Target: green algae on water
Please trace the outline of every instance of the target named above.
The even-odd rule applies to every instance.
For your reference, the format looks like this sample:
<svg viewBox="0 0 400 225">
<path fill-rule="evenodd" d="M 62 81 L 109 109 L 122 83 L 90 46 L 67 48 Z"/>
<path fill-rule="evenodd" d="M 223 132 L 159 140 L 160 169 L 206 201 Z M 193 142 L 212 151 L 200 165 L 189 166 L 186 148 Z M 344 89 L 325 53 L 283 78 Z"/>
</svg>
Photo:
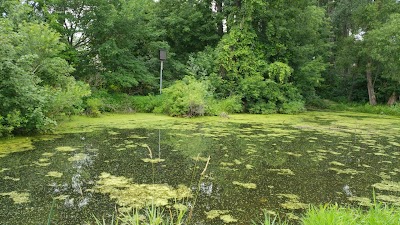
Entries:
<svg viewBox="0 0 400 225">
<path fill-rule="evenodd" d="M 295 175 L 295 174 L 292 170 L 288 169 L 267 169 L 267 171 L 273 172 L 277 172 L 278 175 Z"/>
<path fill-rule="evenodd" d="M 371 186 L 373 187 L 380 190 L 391 191 L 396 192 L 400 192 L 400 182 L 396 182 L 385 180 L 380 183 L 376 183 Z"/>
<path fill-rule="evenodd" d="M 223 167 L 228 167 L 233 166 L 236 164 L 229 162 L 220 162 L 220 165 Z"/>
<path fill-rule="evenodd" d="M 61 147 L 56 147 L 56 150 L 62 152 L 72 152 L 77 150 L 77 149 L 70 146 L 59 146 Z"/>
<path fill-rule="evenodd" d="M 220 218 L 224 223 L 228 223 L 237 222 L 237 219 L 233 218 L 234 217 L 228 214 L 226 215 L 221 215 Z"/>
<path fill-rule="evenodd" d="M 61 178 L 63 175 L 64 174 L 56 171 L 51 171 L 47 173 L 48 174 L 44 176 L 52 177 Z"/>
<path fill-rule="evenodd" d="M 329 167 L 329 170 L 334 171 L 339 175 L 342 174 L 351 175 L 355 175 L 363 173 L 366 173 L 363 171 L 356 171 L 358 170 L 348 168 L 344 169 L 335 168 L 331 167 L 330 169 Z"/>
<path fill-rule="evenodd" d="M 18 138 L 2 139 L 1 138 L 0 145 L 0 158 L 4 157 L 12 153 L 17 152 L 21 152 L 35 149 L 32 143 L 32 139 L 30 138 L 26 138 L 16 137 Z"/>
<path fill-rule="evenodd" d="M 382 201 L 391 203 L 396 206 L 400 206 L 400 197 L 398 196 L 388 195 L 384 195 L 378 194 L 376 197 L 377 200 L 381 200 Z"/>
<path fill-rule="evenodd" d="M 333 162 L 329 162 L 330 165 L 337 166 L 345 166 L 345 164 L 335 161 L 331 161 Z"/>
<path fill-rule="evenodd" d="M 257 187 L 258 186 L 254 183 L 243 183 L 236 181 L 231 182 L 235 185 L 243 187 L 249 189 L 256 189 Z"/>
<path fill-rule="evenodd" d="M 83 153 L 80 153 L 76 154 L 73 156 L 69 158 L 68 157 L 68 161 L 73 162 L 80 161 L 85 159 L 88 158 L 88 155 Z"/>
<path fill-rule="evenodd" d="M 31 201 L 29 200 L 30 194 L 26 192 L 21 192 L 21 193 L 13 191 L 12 192 L 4 193 L 0 193 L 0 196 L 7 196 L 13 200 L 15 204 L 19 204 L 28 203 Z"/>
<path fill-rule="evenodd" d="M 368 207 L 373 205 L 371 201 L 372 200 L 366 197 L 362 197 L 352 196 L 348 198 L 349 201 L 356 202 L 361 206 L 366 206 Z"/>
<path fill-rule="evenodd" d="M 144 158 L 140 160 L 144 161 L 143 162 L 155 164 L 162 162 L 166 161 L 164 160 L 166 159 L 157 158 L 151 159 L 153 158 Z"/>
<path fill-rule="evenodd" d="M 3 177 L 4 180 L 9 180 L 16 181 L 20 181 L 20 178 L 16 178 L 8 176 Z"/>
<path fill-rule="evenodd" d="M 255 167 L 254 166 L 249 164 L 246 164 L 245 168 L 246 166 L 246 169 L 251 170 Z"/>
<path fill-rule="evenodd" d="M 137 208 L 142 208 L 148 205 L 163 206 L 168 205 L 170 200 L 174 200 L 174 201 L 192 197 L 191 189 L 183 185 L 179 185 L 175 188 L 165 184 L 134 184 L 131 179 L 123 177 L 114 176 L 108 173 L 103 172 L 99 177 L 99 179 L 96 183 L 94 190 L 96 192 L 109 195 L 111 199 L 115 200 L 117 204 L 123 207 L 132 209 Z"/>
<path fill-rule="evenodd" d="M 283 208 L 292 210 L 301 209 L 305 209 L 309 207 L 309 205 L 304 203 L 302 203 L 298 200 L 301 198 L 297 195 L 293 194 L 278 194 L 277 196 L 281 198 L 283 197 L 288 199 L 285 202 L 285 203 L 280 204 Z"/>
<path fill-rule="evenodd" d="M 210 220 L 220 217 L 221 215 L 225 215 L 230 213 L 230 210 L 210 210 L 212 211 L 205 212 L 205 213 L 207 217 L 207 219 L 212 219 Z"/>
</svg>

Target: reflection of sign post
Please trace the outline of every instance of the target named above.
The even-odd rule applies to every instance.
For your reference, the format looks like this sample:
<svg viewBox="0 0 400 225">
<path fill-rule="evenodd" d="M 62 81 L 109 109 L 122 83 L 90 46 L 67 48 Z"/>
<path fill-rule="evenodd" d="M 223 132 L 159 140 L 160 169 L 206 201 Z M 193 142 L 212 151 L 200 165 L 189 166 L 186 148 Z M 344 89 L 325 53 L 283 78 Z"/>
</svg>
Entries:
<svg viewBox="0 0 400 225">
<path fill-rule="evenodd" d="M 160 95 L 162 92 L 162 79 L 163 67 L 163 63 L 166 59 L 167 55 L 166 50 L 162 49 L 160 49 L 159 52 L 159 58 L 161 63 L 160 70 Z"/>
</svg>

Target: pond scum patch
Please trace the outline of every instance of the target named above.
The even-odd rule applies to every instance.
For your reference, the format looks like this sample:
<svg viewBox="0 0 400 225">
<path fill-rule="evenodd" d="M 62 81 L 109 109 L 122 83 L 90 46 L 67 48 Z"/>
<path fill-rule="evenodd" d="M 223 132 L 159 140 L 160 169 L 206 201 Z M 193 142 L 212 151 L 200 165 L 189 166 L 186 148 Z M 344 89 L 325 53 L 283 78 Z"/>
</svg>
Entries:
<svg viewBox="0 0 400 225">
<path fill-rule="evenodd" d="M 230 213 L 230 210 L 210 210 L 212 211 L 205 212 L 207 219 L 212 220 L 218 218 L 224 222 L 225 224 L 228 223 L 232 223 L 237 222 L 237 218 L 236 220 L 232 215 L 228 214 Z"/>
<path fill-rule="evenodd" d="M 118 205 L 122 207 L 120 210 L 125 211 L 130 211 L 133 209 L 140 209 L 150 205 L 159 206 L 168 206 L 171 200 L 177 201 L 193 197 L 190 189 L 184 185 L 179 185 L 175 188 L 165 184 L 136 184 L 131 181 L 133 180 L 122 176 L 114 176 L 108 173 L 102 172 L 93 190 L 98 193 L 109 195 L 111 199 L 115 200 Z"/>
<path fill-rule="evenodd" d="M 15 204 L 21 204 L 30 202 L 29 198 L 30 196 L 30 194 L 26 192 L 21 192 L 11 191 L 13 192 L 4 193 L 0 193 L 0 196 L 4 196 L 7 197 L 7 196 L 13 200 Z"/>
</svg>

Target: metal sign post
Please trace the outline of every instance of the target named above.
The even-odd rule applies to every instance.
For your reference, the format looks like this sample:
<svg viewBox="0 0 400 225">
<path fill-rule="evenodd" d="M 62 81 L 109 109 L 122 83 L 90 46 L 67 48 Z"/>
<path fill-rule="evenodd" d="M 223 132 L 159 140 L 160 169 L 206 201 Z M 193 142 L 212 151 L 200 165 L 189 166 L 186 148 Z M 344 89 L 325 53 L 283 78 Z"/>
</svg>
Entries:
<svg viewBox="0 0 400 225">
<path fill-rule="evenodd" d="M 163 63 L 166 59 L 166 50 L 162 49 L 160 49 L 159 52 L 159 58 L 161 63 L 160 68 L 160 96 L 162 93 L 162 83 L 163 67 Z"/>
</svg>

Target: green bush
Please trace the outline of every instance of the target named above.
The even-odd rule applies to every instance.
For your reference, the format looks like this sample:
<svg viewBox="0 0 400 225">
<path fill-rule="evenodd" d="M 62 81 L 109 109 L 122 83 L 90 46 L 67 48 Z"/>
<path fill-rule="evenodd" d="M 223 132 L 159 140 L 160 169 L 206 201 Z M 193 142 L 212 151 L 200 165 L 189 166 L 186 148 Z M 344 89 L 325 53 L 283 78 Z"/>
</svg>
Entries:
<svg viewBox="0 0 400 225">
<path fill-rule="evenodd" d="M 102 99 L 98 98 L 88 98 L 86 101 L 86 113 L 91 116 L 96 117 L 100 116 L 101 112 L 100 110 L 102 107 L 104 103 L 103 103 Z"/>
<path fill-rule="evenodd" d="M 227 114 L 235 113 L 239 113 L 243 111 L 243 107 L 242 103 L 241 98 L 240 96 L 231 96 L 224 99 L 218 100 L 215 99 L 211 101 L 209 107 L 208 114 L 213 115 L 219 115 L 222 113 L 229 113 Z"/>
<path fill-rule="evenodd" d="M 100 109 L 101 112 L 130 112 L 134 111 L 134 108 L 132 100 L 132 96 L 131 96 L 127 94 L 120 93 L 116 93 L 110 94 L 107 90 L 103 89 L 94 91 L 91 97 L 100 99 L 103 103 Z"/>
<path fill-rule="evenodd" d="M 376 114 L 385 115 L 400 116 L 400 105 L 396 104 L 391 106 L 385 105 L 375 105 L 375 106 L 368 104 L 348 103 L 332 103 L 332 102 L 328 104 L 328 109 L 336 111 L 348 111 L 365 113 Z"/>
<path fill-rule="evenodd" d="M 132 96 L 131 100 L 132 102 L 133 107 L 136 112 L 149 113 L 154 112 L 156 108 L 161 106 L 162 104 L 162 98 L 161 96 L 157 96 L 150 95 L 146 96 Z"/>
<path fill-rule="evenodd" d="M 275 103 L 273 102 L 267 102 L 259 101 L 254 103 L 253 103 L 249 105 L 249 112 L 253 114 L 272 114 L 277 112 L 277 107 Z"/>
<path fill-rule="evenodd" d="M 208 84 L 204 81 L 199 81 L 190 76 L 186 76 L 181 80 L 176 81 L 173 85 L 169 87 L 164 89 L 163 94 L 163 102 L 160 108 L 155 111 L 161 111 L 169 115 L 174 116 L 200 116 L 204 115 L 208 111 L 208 107 L 207 103 L 211 100 L 211 96 L 208 91 Z"/>
<path fill-rule="evenodd" d="M 285 114 L 293 114 L 305 111 L 305 109 L 304 102 L 300 101 L 289 101 L 291 102 L 287 102 L 283 103 L 281 108 L 279 112 Z"/>
</svg>

